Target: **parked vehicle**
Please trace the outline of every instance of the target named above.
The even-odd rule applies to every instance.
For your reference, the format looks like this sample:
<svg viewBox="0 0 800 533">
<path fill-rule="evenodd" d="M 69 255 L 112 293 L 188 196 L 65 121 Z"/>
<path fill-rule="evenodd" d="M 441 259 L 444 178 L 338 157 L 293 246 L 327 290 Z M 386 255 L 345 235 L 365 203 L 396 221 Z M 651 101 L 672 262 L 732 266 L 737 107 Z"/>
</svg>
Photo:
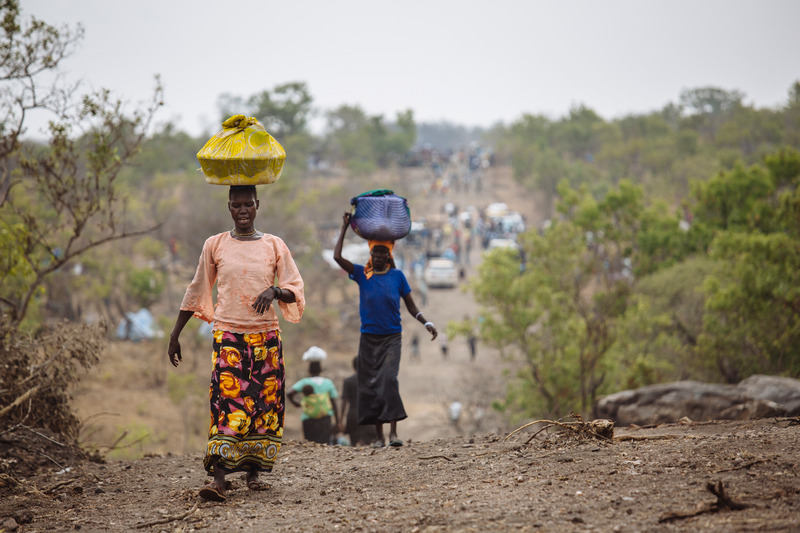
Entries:
<svg viewBox="0 0 800 533">
<path fill-rule="evenodd" d="M 494 238 L 489 241 L 487 248 L 489 251 L 500 248 L 517 250 L 519 247 L 515 240 L 511 239 L 503 238 Z"/>
<path fill-rule="evenodd" d="M 453 288 L 457 286 L 458 282 L 458 273 L 455 262 L 449 259 L 441 258 L 435 258 L 428 261 L 424 270 L 423 277 L 425 282 L 429 288 Z"/>
</svg>

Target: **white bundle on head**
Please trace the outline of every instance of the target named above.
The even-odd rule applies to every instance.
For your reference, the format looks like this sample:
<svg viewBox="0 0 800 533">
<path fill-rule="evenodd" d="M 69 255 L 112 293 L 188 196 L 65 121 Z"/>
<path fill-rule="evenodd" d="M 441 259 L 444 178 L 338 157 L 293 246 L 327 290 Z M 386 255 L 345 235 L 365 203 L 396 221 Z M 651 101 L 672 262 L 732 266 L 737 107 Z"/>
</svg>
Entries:
<svg viewBox="0 0 800 533">
<path fill-rule="evenodd" d="M 321 348 L 316 346 L 312 346 L 304 353 L 302 357 L 303 361 L 315 361 L 319 362 L 324 360 L 327 356 L 327 353 Z"/>
</svg>

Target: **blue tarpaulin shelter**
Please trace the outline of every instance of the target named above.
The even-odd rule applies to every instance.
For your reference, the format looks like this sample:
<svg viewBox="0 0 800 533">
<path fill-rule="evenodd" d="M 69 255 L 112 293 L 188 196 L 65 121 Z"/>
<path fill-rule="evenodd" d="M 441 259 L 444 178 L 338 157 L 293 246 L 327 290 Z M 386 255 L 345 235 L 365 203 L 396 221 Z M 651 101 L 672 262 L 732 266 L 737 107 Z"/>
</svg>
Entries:
<svg viewBox="0 0 800 533">
<path fill-rule="evenodd" d="M 134 313 L 129 311 L 125 316 L 119 323 L 116 332 L 117 338 L 136 342 L 155 338 L 160 336 L 155 324 L 153 316 L 148 309 L 143 308 Z"/>
</svg>

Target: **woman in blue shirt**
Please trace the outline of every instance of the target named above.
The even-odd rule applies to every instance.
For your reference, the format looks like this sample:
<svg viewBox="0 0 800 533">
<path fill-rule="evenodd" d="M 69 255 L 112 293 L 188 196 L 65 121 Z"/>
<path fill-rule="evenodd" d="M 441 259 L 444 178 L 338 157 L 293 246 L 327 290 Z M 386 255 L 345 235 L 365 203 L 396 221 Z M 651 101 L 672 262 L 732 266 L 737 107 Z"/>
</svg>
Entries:
<svg viewBox="0 0 800 533">
<path fill-rule="evenodd" d="M 358 285 L 360 294 L 359 307 L 361 322 L 357 375 L 358 379 L 358 417 L 360 425 L 375 424 L 377 438 L 373 446 L 380 447 L 385 445 L 383 424 L 390 423 L 389 446 L 402 446 L 403 442 L 397 437 L 397 422 L 407 417 L 399 392 L 398 376 L 401 352 L 402 331 L 400 309 L 400 299 L 404 300 L 407 310 L 432 334 L 432 340 L 436 338 L 438 333 L 433 323 L 426 320 L 412 298 L 410 287 L 402 271 L 396 268 L 391 253 L 394 242 L 384 241 L 370 241 L 370 258 L 366 265 L 355 265 L 341 256 L 344 238 L 350 221 L 350 214 L 345 212 L 341 230 L 334 252 L 334 259 Z"/>
</svg>

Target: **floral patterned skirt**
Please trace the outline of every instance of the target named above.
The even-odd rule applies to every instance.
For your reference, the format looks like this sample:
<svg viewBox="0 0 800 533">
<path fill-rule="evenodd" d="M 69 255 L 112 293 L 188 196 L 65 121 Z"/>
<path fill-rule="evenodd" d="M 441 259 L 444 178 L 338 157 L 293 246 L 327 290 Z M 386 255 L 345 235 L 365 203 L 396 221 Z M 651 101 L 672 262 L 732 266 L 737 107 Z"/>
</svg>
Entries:
<svg viewBox="0 0 800 533">
<path fill-rule="evenodd" d="M 204 467 L 211 476 L 214 472 L 213 460 L 217 459 L 219 466 L 229 472 L 256 470 L 270 472 L 272 468 L 281 445 L 284 421 L 284 366 L 281 337 L 278 331 L 246 334 L 215 330 L 213 345 L 213 370 L 210 388 L 210 419 L 209 437 L 204 460 Z"/>
</svg>

